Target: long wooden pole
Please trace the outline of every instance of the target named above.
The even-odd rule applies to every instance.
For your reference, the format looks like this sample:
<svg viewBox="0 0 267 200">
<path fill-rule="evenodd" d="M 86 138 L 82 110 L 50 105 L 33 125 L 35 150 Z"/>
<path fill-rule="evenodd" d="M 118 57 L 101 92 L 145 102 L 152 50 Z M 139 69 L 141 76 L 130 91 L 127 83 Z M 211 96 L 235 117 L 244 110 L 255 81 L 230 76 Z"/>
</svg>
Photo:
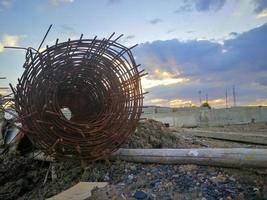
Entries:
<svg viewBox="0 0 267 200">
<path fill-rule="evenodd" d="M 244 167 L 263 168 L 267 168 L 267 149 L 260 149 L 238 148 L 221 149 L 217 148 L 207 148 L 203 149 L 120 149 L 116 152 L 112 154 L 112 159 L 116 159 L 133 162 L 148 163 L 171 164 L 191 164 L 204 165 L 226 167 L 232 167 L 237 168 Z"/>
<path fill-rule="evenodd" d="M 267 149 L 260 149 L 238 148 L 205 148 L 203 149 L 120 149 L 112 154 L 110 158 L 112 160 L 122 160 L 131 162 L 146 163 L 171 164 L 190 164 L 203 165 L 225 167 L 240 168 L 244 167 L 259 168 L 267 168 Z M 50 162 L 54 162 L 56 160 L 50 156 L 45 156 L 42 152 L 38 151 L 27 155 L 37 160 L 41 160 Z"/>
</svg>

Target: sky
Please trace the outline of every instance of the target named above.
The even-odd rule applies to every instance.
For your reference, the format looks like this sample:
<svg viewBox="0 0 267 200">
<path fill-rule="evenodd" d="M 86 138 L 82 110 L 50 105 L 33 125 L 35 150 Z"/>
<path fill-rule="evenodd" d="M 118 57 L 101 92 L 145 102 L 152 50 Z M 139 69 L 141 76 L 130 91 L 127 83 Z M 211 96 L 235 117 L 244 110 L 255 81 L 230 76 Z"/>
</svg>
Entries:
<svg viewBox="0 0 267 200">
<path fill-rule="evenodd" d="M 107 37 L 115 31 L 117 35 L 124 34 L 120 42 L 126 46 L 131 46 L 135 44 L 139 44 L 133 51 L 136 61 L 150 74 L 142 79 L 143 90 L 150 92 L 145 96 L 144 105 L 170 106 L 175 107 L 200 106 L 200 97 L 203 101 L 207 98 L 212 107 L 226 107 L 225 96 L 227 90 L 228 100 L 228 106 L 233 106 L 233 86 L 235 89 L 237 106 L 246 106 L 267 105 L 267 0 L 0 0 L 0 77 L 7 77 L 7 80 L 0 80 L 0 87 L 7 86 L 9 82 L 15 86 L 23 71 L 22 66 L 25 60 L 25 54 L 24 50 L 3 49 L 4 46 L 38 47 L 49 25 L 54 24 L 46 40 L 44 45 L 52 45 L 58 37 L 63 42 L 69 38 L 77 40 L 82 32 L 85 38 L 92 38 L 96 35 L 100 38 Z M 6 93 L 9 91 L 1 90 L 0 93 Z"/>
</svg>

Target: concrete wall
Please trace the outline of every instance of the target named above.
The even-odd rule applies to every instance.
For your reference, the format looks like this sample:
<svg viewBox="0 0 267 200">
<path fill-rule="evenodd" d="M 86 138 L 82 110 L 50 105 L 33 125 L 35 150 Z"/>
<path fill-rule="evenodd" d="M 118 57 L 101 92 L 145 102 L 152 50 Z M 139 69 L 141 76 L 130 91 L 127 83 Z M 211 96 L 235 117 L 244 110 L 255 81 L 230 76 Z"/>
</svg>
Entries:
<svg viewBox="0 0 267 200">
<path fill-rule="evenodd" d="M 196 108 L 169 108 L 151 107 L 147 107 L 149 108 L 144 108 L 144 112 L 141 116 L 145 118 L 149 118 L 164 122 L 164 123 L 168 123 L 172 126 L 179 127 L 187 127 L 210 126 L 214 126 L 232 124 L 238 124 L 249 123 L 253 121 L 256 122 L 267 122 L 267 107 L 236 107 L 225 109 L 226 108 L 218 109 Z"/>
</svg>

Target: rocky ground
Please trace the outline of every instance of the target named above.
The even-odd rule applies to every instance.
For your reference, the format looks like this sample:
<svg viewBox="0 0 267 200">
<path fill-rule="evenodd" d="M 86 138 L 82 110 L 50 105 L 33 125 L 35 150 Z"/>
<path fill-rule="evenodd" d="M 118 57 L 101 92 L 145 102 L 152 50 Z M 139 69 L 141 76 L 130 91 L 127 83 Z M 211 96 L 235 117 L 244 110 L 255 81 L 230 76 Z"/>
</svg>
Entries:
<svg viewBox="0 0 267 200">
<path fill-rule="evenodd" d="M 267 170 L 251 169 L 235 169 L 190 165 L 169 165 L 147 164 L 133 163 L 117 161 L 113 162 L 101 161 L 89 164 L 86 168 L 82 168 L 79 161 L 58 162 L 53 164 L 58 179 L 52 180 L 50 172 L 51 164 L 47 162 L 36 161 L 30 158 L 25 158 L 19 155 L 4 155 L 0 157 L 0 199 L 44 199 L 52 196 L 60 192 L 81 181 L 105 181 L 110 184 L 103 189 L 96 189 L 90 199 L 159 199 L 163 200 L 168 199 L 199 199 L 203 200 L 228 199 L 226 200 L 236 199 L 240 200 L 247 199 L 256 199 L 260 200 L 267 199 Z M 197 138 L 178 137 L 173 134 L 175 131 L 169 128 L 164 127 L 162 123 L 150 120 L 141 122 L 135 133 L 124 146 L 127 148 L 178 148 L 205 147 L 202 141 Z"/>
</svg>

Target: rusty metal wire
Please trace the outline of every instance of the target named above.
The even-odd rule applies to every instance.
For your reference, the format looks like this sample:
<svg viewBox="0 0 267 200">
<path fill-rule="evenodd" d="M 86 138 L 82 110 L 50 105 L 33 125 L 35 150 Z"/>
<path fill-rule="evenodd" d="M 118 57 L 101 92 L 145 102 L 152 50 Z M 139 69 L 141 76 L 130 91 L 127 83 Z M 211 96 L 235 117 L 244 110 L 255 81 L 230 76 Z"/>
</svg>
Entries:
<svg viewBox="0 0 267 200">
<path fill-rule="evenodd" d="M 25 133 L 36 146 L 48 154 L 54 156 L 59 159 L 74 158 L 89 160 L 96 160 L 104 157 L 116 150 L 129 136 L 135 130 L 141 114 L 143 102 L 143 96 L 140 79 L 145 74 L 137 68 L 140 66 L 136 64 L 130 48 L 125 47 L 117 42 L 121 36 L 113 40 L 114 33 L 107 39 L 82 39 L 83 35 L 77 40 L 70 40 L 60 43 L 57 42 L 52 46 L 41 52 L 28 47 L 26 59 L 24 66 L 25 70 L 22 76 L 18 81 L 16 88 L 12 88 L 15 97 L 16 107 L 22 126 L 21 130 Z M 67 119 L 62 111 L 62 108 L 68 108 L 71 113 L 71 118 Z"/>
</svg>

